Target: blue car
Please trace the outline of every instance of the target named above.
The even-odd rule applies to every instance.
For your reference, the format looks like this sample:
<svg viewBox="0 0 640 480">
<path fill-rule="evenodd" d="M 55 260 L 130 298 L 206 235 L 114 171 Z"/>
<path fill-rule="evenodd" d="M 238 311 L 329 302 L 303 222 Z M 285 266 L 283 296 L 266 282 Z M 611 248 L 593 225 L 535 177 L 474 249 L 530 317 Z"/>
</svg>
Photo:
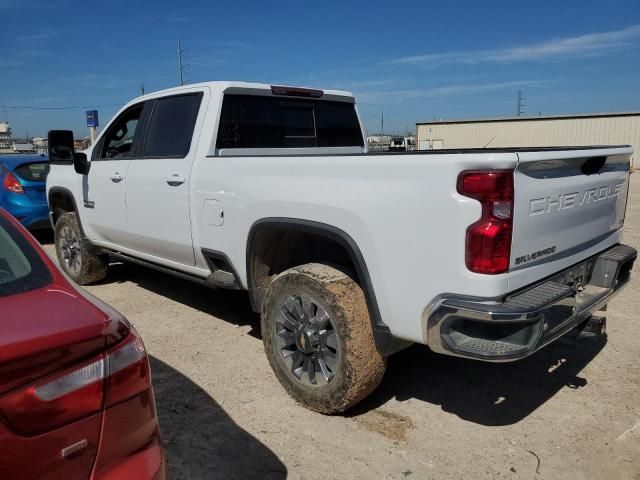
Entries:
<svg viewBox="0 0 640 480">
<path fill-rule="evenodd" d="M 33 230 L 50 227 L 46 194 L 46 178 L 48 174 L 50 165 L 47 157 L 43 155 L 0 155 L 0 207 L 4 208 L 15 217 L 26 227 Z"/>
</svg>

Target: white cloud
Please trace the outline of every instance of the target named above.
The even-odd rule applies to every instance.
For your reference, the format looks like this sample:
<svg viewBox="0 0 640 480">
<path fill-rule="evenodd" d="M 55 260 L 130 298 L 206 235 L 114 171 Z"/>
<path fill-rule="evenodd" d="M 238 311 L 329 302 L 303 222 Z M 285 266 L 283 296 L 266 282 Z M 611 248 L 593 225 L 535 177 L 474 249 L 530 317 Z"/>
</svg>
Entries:
<svg viewBox="0 0 640 480">
<path fill-rule="evenodd" d="M 185 59 L 186 65 L 201 66 L 217 66 L 221 65 L 225 63 L 222 59 L 214 56 L 208 55 L 199 55 L 201 56 L 196 56 L 192 58 Z"/>
<path fill-rule="evenodd" d="M 185 23 L 190 22 L 190 18 L 185 16 L 177 15 L 168 15 L 164 17 L 165 21 L 176 23 Z"/>
<path fill-rule="evenodd" d="M 427 98 L 434 98 L 461 95 L 471 95 L 497 91 L 507 91 L 525 87 L 543 87 L 549 82 L 538 80 L 520 80 L 516 81 L 476 84 L 456 84 L 430 88 L 414 89 L 393 90 L 381 92 L 374 92 L 364 93 L 356 96 L 360 103 L 366 103 L 373 100 L 377 101 L 387 99 L 385 100 L 403 101 Z"/>
<path fill-rule="evenodd" d="M 16 40 L 23 43 L 39 43 L 48 40 L 57 36 L 57 32 L 50 30 L 42 30 L 42 31 L 18 36 Z"/>
<path fill-rule="evenodd" d="M 385 62 L 385 64 L 424 65 L 438 66 L 444 64 L 459 63 L 472 65 L 482 63 L 505 63 L 521 61 L 537 61 L 558 58 L 583 57 L 601 55 L 627 47 L 636 43 L 640 40 L 640 23 L 621 30 L 583 35 L 556 39 L 532 45 L 499 49 L 417 55 L 405 57 Z"/>
<path fill-rule="evenodd" d="M 23 0 L 0 0 L 0 12 L 5 13 L 10 13 L 32 11 L 38 12 L 64 9 L 69 7 L 70 0 L 49 0 L 43 1 L 29 0 L 28 2 Z"/>
</svg>

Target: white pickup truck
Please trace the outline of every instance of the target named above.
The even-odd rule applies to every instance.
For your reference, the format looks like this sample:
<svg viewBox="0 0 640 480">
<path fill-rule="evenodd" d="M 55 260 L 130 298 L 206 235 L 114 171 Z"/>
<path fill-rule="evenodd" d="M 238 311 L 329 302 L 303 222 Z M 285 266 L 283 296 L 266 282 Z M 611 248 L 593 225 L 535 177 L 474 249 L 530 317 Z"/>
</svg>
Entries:
<svg viewBox="0 0 640 480">
<path fill-rule="evenodd" d="M 231 82 L 212 82 L 175 88 L 139 97 L 125 105 L 86 152 L 74 153 L 71 131 L 51 131 L 48 139 L 52 166 L 46 186 L 58 257 L 66 273 L 80 285 L 95 282 L 106 276 L 109 257 L 134 262 L 212 287 L 248 290 L 253 309 L 260 314 L 265 351 L 276 375 L 289 394 L 308 408 L 325 413 L 342 412 L 368 395 L 383 378 L 387 356 L 416 341 L 439 353 L 488 361 L 508 361 L 523 358 L 571 330 L 590 328 L 593 314 L 627 283 L 637 251 L 620 243 L 628 193 L 631 148 L 627 146 L 416 151 L 399 153 L 368 153 L 353 96 L 346 92 Z"/>
</svg>

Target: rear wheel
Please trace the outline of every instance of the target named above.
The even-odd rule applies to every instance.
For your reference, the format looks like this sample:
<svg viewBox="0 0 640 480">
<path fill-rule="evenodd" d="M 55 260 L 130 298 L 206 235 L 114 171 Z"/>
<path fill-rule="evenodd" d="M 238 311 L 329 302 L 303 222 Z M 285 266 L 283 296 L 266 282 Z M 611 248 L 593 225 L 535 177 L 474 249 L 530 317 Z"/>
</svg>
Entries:
<svg viewBox="0 0 640 480">
<path fill-rule="evenodd" d="M 380 355 L 376 348 L 366 303 L 362 290 L 352 278 L 337 269 L 321 264 L 307 264 L 286 270 L 272 282 L 265 295 L 262 314 L 262 334 L 266 352 L 277 378 L 292 397 L 309 409 L 326 414 L 341 412 L 353 406 L 370 394 L 379 384 L 385 372 L 385 358 Z"/>
<path fill-rule="evenodd" d="M 81 285 L 85 285 L 99 281 L 105 278 L 108 266 L 108 255 L 97 255 L 89 251 L 86 245 L 83 241 L 76 213 L 70 212 L 60 216 L 56 223 L 54 232 L 56 252 L 59 263 L 62 268 L 68 276 L 77 283 Z"/>
</svg>

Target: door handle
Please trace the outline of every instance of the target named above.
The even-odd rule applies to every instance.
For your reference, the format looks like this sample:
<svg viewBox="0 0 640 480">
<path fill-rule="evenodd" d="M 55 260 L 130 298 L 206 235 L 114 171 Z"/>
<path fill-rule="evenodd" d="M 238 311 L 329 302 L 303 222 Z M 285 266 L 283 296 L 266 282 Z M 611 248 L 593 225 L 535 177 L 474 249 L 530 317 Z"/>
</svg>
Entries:
<svg viewBox="0 0 640 480">
<path fill-rule="evenodd" d="M 114 183 L 118 183 L 124 179 L 123 174 L 122 176 L 119 172 L 115 172 L 110 178 Z"/>
<path fill-rule="evenodd" d="M 182 184 L 186 181 L 185 177 L 178 174 L 173 174 L 165 180 L 170 186 L 178 186 Z"/>
</svg>

